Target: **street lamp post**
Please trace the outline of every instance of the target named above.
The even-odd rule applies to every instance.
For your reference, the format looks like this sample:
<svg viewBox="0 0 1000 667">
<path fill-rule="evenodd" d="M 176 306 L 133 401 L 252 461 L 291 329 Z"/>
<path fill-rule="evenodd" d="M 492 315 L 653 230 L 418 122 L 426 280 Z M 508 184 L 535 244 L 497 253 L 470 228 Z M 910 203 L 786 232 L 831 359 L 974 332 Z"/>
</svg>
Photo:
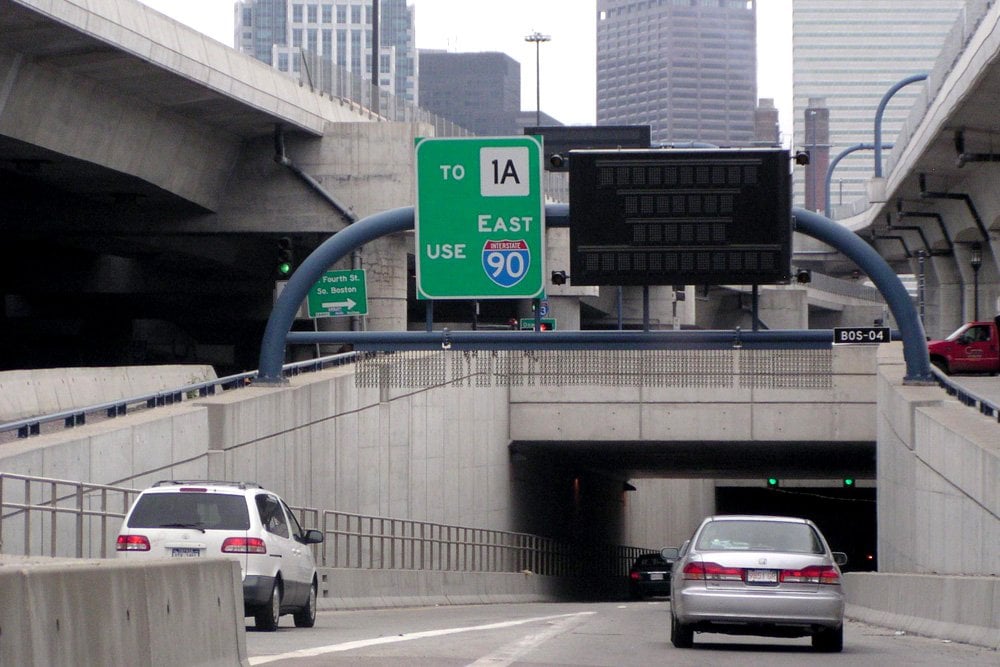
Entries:
<svg viewBox="0 0 1000 667">
<path fill-rule="evenodd" d="M 540 44 L 551 40 L 550 35 L 544 35 L 536 31 L 532 34 L 525 37 L 525 41 L 535 43 L 536 49 L 536 126 L 540 126 Z"/>
<path fill-rule="evenodd" d="M 972 244 L 971 248 L 970 263 L 974 273 L 974 314 L 973 321 L 979 321 L 979 282 L 978 275 L 982 262 L 982 249 L 981 244 L 977 242 Z"/>
</svg>

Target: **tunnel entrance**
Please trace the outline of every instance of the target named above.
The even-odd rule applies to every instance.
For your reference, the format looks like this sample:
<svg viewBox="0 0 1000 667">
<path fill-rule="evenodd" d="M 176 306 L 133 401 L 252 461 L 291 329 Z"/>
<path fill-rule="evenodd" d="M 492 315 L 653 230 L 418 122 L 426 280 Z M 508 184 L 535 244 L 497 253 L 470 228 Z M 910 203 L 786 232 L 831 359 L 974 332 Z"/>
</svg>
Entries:
<svg viewBox="0 0 1000 667">
<path fill-rule="evenodd" d="M 786 488 L 716 487 L 716 511 L 720 514 L 763 514 L 797 516 L 813 520 L 824 534 L 833 550 L 847 553 L 849 560 L 843 571 L 873 571 L 877 568 L 876 488 L 797 487 Z"/>
</svg>

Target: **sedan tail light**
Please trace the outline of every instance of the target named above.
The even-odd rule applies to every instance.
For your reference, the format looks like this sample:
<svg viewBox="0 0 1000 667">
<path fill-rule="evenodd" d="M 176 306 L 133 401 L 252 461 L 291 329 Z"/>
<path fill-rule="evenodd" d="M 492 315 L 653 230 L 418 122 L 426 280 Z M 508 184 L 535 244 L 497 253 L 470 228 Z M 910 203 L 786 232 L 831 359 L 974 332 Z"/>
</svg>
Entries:
<svg viewBox="0 0 1000 667">
<path fill-rule="evenodd" d="M 683 570 L 685 580 L 713 581 L 742 581 L 743 577 L 743 568 L 724 567 L 718 564 L 710 562 L 696 563 L 698 562 L 691 562 L 686 565 Z"/>
<path fill-rule="evenodd" d="M 780 581 L 783 583 L 803 583 L 822 584 L 839 585 L 841 582 L 840 574 L 836 568 L 832 566 L 817 566 L 808 566 L 801 570 L 782 570 L 780 574 Z"/>
<path fill-rule="evenodd" d="M 266 545 L 262 539 L 253 537 L 229 537 L 224 540 L 221 549 L 222 553 L 235 553 L 266 554 L 267 552 Z"/>
<path fill-rule="evenodd" d="M 116 543 L 116 551 L 150 551 L 150 543 L 147 537 L 142 535 L 118 535 Z"/>
</svg>

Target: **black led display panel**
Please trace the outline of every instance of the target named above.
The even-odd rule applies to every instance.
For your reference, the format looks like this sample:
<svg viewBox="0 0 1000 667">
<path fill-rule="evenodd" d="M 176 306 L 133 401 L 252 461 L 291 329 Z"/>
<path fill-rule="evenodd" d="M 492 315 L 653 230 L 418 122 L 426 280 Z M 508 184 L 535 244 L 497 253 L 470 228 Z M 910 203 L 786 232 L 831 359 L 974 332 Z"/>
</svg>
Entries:
<svg viewBox="0 0 1000 667">
<path fill-rule="evenodd" d="M 587 150 L 570 152 L 570 274 L 573 285 L 767 284 L 787 282 L 791 274 L 790 152 L 779 149 L 651 149 L 647 150 Z"/>
</svg>

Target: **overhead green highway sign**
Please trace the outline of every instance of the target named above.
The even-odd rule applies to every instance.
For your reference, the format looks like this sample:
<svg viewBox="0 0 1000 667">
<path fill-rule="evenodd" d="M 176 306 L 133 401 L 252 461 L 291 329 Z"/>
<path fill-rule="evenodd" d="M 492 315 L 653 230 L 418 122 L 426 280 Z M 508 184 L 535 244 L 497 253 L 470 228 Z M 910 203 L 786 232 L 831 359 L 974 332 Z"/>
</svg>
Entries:
<svg viewBox="0 0 1000 667">
<path fill-rule="evenodd" d="M 423 299 L 483 299 L 538 298 L 544 293 L 544 204 L 542 192 L 542 145 L 539 138 L 531 136 L 490 138 L 419 138 L 416 143 L 417 192 L 414 215 L 415 231 L 417 297 Z"/>
</svg>

